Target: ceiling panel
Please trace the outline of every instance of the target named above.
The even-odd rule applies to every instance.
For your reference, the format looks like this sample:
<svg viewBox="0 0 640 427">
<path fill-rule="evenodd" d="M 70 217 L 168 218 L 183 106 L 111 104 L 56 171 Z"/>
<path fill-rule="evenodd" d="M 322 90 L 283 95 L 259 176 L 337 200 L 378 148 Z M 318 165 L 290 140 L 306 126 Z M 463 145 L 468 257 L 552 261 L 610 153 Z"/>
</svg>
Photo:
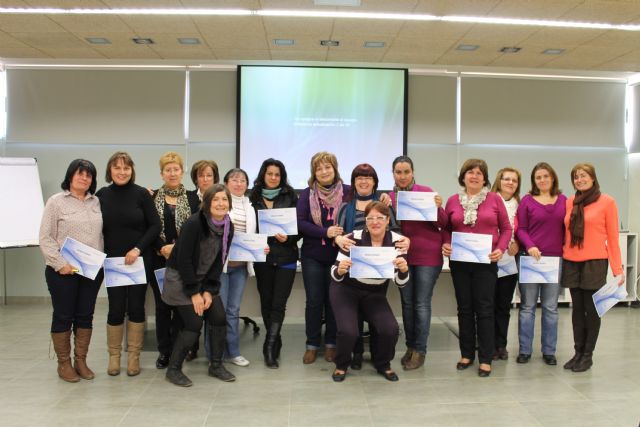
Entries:
<svg viewBox="0 0 640 427">
<path fill-rule="evenodd" d="M 511 45 L 515 45 L 533 35 L 539 28 L 530 26 L 510 25 L 481 25 L 477 24 L 464 35 L 465 39 L 473 39 L 481 42 L 485 41 L 490 42 L 499 42 L 504 46 Z"/>
<path fill-rule="evenodd" d="M 543 19 L 556 19 L 583 2 L 585 0 L 539 0 L 535 1 L 527 0 L 505 0 L 496 5 L 487 15 L 497 17 L 516 18 Z"/>
<path fill-rule="evenodd" d="M 526 52 L 522 51 L 515 53 L 508 53 L 502 54 L 487 65 L 493 66 L 516 67 L 538 68 L 542 66 L 553 59 L 554 59 L 554 56 L 537 53 L 543 50 L 539 48 L 537 49 L 532 49 Z"/>
<path fill-rule="evenodd" d="M 420 0 L 415 10 L 416 13 L 431 14 L 439 16 L 448 15 L 484 16 L 500 3 L 500 0 Z"/>
<path fill-rule="evenodd" d="M 214 54 L 217 59 L 224 60 L 271 60 L 270 52 L 267 50 L 253 50 L 245 49 L 247 50 L 233 49 L 215 49 Z"/>
<path fill-rule="evenodd" d="M 369 62 L 376 63 L 380 62 L 385 52 L 385 48 L 369 48 L 365 50 L 353 50 L 355 51 L 346 50 L 330 49 L 327 58 L 328 61 L 357 62 Z"/>
<path fill-rule="evenodd" d="M 12 33 L 12 36 L 31 47 L 40 48 L 72 49 L 82 49 L 86 48 L 86 43 L 73 34 L 67 33 Z"/>
<path fill-rule="evenodd" d="M 399 37 L 449 39 L 463 37 L 475 24 L 457 23 L 431 22 L 406 22 L 397 36 Z"/>
<path fill-rule="evenodd" d="M 95 50 L 88 47 L 84 48 L 67 49 L 69 48 L 59 49 L 54 47 L 52 48 L 42 48 L 41 50 L 52 57 L 61 58 L 77 59 L 78 58 L 101 59 L 105 59 L 106 56 Z"/>
<path fill-rule="evenodd" d="M 218 37 L 207 34 L 203 34 L 204 38 L 211 47 L 215 49 L 228 49 L 249 50 L 251 51 L 268 49 L 268 43 L 266 39 L 263 35 L 257 35 L 255 36 L 249 35 L 230 37 L 231 36 L 222 37 Z"/>
<path fill-rule="evenodd" d="M 70 32 L 92 32 L 95 34 L 102 32 L 116 33 L 114 32 L 131 32 L 133 29 L 117 16 L 107 15 L 50 15 L 50 19 L 56 22 L 61 26 Z"/>
<path fill-rule="evenodd" d="M 350 19 L 336 19 L 334 23 L 333 36 L 338 37 L 344 34 L 351 35 L 365 32 L 370 34 L 373 33 L 383 35 L 391 35 L 395 36 L 400 30 L 404 22 L 397 20 L 384 21 L 380 20 Z"/>
<path fill-rule="evenodd" d="M 61 32 L 65 32 L 66 30 L 55 22 L 43 15 L 2 14 L 1 14 L 0 15 L 0 31 L 3 31 L 11 33 L 16 32 L 39 32 L 44 33 Z"/>
<path fill-rule="evenodd" d="M 425 54 L 409 54 L 400 52 L 396 52 L 389 50 L 384 54 L 383 59 L 385 63 L 402 64 L 434 64 L 441 55 L 424 53 Z"/>
<path fill-rule="evenodd" d="M 545 67 L 558 68 L 590 69 L 599 65 L 630 53 L 632 49 L 620 48 L 612 48 L 588 47 L 579 47 L 572 50 L 545 64 Z"/>
<path fill-rule="evenodd" d="M 286 61 L 327 61 L 328 52 L 320 50 L 316 51 L 295 51 L 275 50 L 271 50 L 271 59 L 275 60 Z"/>
<path fill-rule="evenodd" d="M 326 38 L 329 37 L 333 29 L 333 19 L 321 19 L 301 18 L 293 20 L 285 17 L 264 17 L 262 20 L 264 24 L 264 28 L 267 32 L 272 33 L 301 34 L 307 34 L 311 33 L 316 34 L 324 34 Z"/>
<path fill-rule="evenodd" d="M 166 33 L 189 32 L 196 32 L 199 31 L 190 16 L 154 16 L 124 15 L 120 15 L 120 18 L 132 29 L 142 35 L 144 33 Z"/>
<path fill-rule="evenodd" d="M 456 40 L 442 40 L 406 39 L 396 39 L 389 47 L 390 51 L 404 54 L 431 55 L 439 55 L 444 53 L 456 44 Z"/>
<path fill-rule="evenodd" d="M 523 45 L 530 44 L 545 45 L 549 47 L 563 47 L 561 48 L 574 47 L 586 43 L 606 33 L 606 30 L 588 29 L 576 29 L 558 28 L 554 29 L 546 28 L 542 28 L 522 42 Z"/>
<path fill-rule="evenodd" d="M 264 34 L 265 29 L 261 17 L 216 17 L 212 16 L 206 17 L 199 16 L 193 17 L 193 21 L 202 34 L 229 36 L 238 35 L 260 35 Z"/>
<path fill-rule="evenodd" d="M 30 47 L 18 39 L 8 34 L 1 32 L 0 33 L 0 47 L 5 48 L 21 48 Z"/>
<path fill-rule="evenodd" d="M 7 58 L 50 58 L 50 56 L 37 49 L 29 47 L 8 47 L 0 46 L 0 57 Z"/>
<path fill-rule="evenodd" d="M 146 45 L 135 45 L 129 48 L 122 48 L 118 46 L 105 45 L 101 46 L 96 45 L 95 49 L 105 56 L 112 59 L 162 59 L 158 54 Z"/>
<path fill-rule="evenodd" d="M 568 11 L 560 17 L 564 20 L 595 22 L 602 22 L 618 24 L 625 23 L 634 18 L 640 16 L 640 6 L 637 1 L 602 1 L 586 0 L 574 8 Z"/>
</svg>

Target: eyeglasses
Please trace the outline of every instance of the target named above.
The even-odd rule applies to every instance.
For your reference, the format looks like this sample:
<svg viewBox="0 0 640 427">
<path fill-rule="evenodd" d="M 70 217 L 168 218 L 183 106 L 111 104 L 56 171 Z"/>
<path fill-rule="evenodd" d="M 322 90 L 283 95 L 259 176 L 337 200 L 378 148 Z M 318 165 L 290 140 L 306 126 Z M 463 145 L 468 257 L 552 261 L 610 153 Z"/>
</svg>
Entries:
<svg viewBox="0 0 640 427">
<path fill-rule="evenodd" d="M 366 222 L 370 223 L 373 222 L 381 222 L 386 220 L 388 218 L 385 216 L 377 216 L 373 217 L 367 217 L 365 218 Z"/>
</svg>

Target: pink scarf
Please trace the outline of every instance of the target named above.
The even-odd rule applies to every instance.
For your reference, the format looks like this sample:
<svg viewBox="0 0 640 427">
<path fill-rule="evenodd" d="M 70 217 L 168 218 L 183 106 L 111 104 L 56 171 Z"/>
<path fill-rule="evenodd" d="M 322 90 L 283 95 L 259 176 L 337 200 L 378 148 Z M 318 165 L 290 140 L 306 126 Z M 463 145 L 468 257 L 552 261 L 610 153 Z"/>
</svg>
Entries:
<svg viewBox="0 0 640 427">
<path fill-rule="evenodd" d="M 317 181 L 310 188 L 310 198 L 309 196 L 311 214 L 314 223 L 322 228 L 321 208 L 320 203 L 321 201 L 328 210 L 328 215 L 327 219 L 330 221 L 334 221 L 339 208 L 343 200 L 343 186 L 342 181 L 338 181 L 333 184 L 329 188 L 321 186 Z"/>
</svg>

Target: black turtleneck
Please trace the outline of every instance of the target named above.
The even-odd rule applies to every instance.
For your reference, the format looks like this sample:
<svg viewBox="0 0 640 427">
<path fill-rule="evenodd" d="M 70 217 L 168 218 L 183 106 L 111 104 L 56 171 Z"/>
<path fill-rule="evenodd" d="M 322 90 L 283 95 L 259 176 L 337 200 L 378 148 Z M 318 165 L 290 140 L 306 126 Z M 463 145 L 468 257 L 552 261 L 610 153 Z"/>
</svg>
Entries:
<svg viewBox="0 0 640 427">
<path fill-rule="evenodd" d="M 143 253 L 147 252 L 160 233 L 161 226 L 160 219 L 154 205 L 153 200 L 147 189 L 131 183 L 121 186 L 114 184 L 100 189 L 96 194 L 100 201 L 103 219 L 104 248 L 107 256 L 112 257 L 125 256 L 128 251 L 136 246 Z"/>
</svg>

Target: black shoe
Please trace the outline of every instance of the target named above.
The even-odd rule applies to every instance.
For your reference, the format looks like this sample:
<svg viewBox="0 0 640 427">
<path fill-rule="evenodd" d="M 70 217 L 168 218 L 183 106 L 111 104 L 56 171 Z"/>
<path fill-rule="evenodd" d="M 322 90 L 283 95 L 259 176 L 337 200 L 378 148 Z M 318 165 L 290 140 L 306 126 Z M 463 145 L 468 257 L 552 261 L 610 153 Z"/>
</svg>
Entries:
<svg viewBox="0 0 640 427">
<path fill-rule="evenodd" d="M 557 365 L 557 360 L 555 356 L 553 355 L 543 355 L 543 361 L 548 365 L 553 366 Z"/>
<path fill-rule="evenodd" d="M 167 380 L 175 385 L 185 387 L 189 387 L 193 385 L 192 381 L 180 370 L 176 369 L 168 369 L 165 376 Z"/>
<path fill-rule="evenodd" d="M 508 360 L 509 353 L 508 352 L 506 348 L 502 347 L 497 349 L 498 356 L 499 360 Z"/>
<path fill-rule="evenodd" d="M 211 376 L 226 382 L 231 382 L 236 380 L 236 377 L 225 368 L 222 362 L 224 349 L 226 342 L 226 326 L 215 326 L 207 322 L 208 331 L 210 339 L 209 346 L 211 358 L 211 362 L 209 366 L 208 373 Z"/>
<path fill-rule="evenodd" d="M 188 387 L 192 385 L 192 381 L 182 372 L 182 365 L 187 353 L 191 349 L 198 338 L 198 333 L 190 331 L 183 330 L 178 335 L 174 343 L 173 350 L 168 362 L 168 368 L 166 374 L 166 379 L 177 386 Z"/>
<path fill-rule="evenodd" d="M 468 361 L 470 362 L 458 362 L 456 365 L 456 369 L 459 370 L 464 370 L 468 368 L 472 365 L 474 361 L 472 360 Z"/>
<path fill-rule="evenodd" d="M 488 377 L 490 376 L 492 371 L 490 370 L 485 370 L 481 368 L 478 368 L 478 376 L 482 378 Z"/>
<path fill-rule="evenodd" d="M 350 366 L 352 370 L 361 370 L 362 368 L 363 358 L 363 354 L 361 353 L 354 353 L 353 356 Z"/>
<path fill-rule="evenodd" d="M 390 372 L 384 371 L 378 371 L 379 374 L 383 376 L 386 380 L 390 381 L 395 382 L 399 380 L 399 378 L 395 372 L 393 371 L 388 371 Z"/>
<path fill-rule="evenodd" d="M 346 370 L 342 373 L 338 373 L 337 371 L 339 370 L 335 369 L 332 375 L 333 382 L 342 382 L 345 380 L 347 372 Z"/>
<path fill-rule="evenodd" d="M 517 357 L 516 362 L 520 364 L 524 364 L 528 363 L 531 357 L 531 355 L 520 353 Z"/>
<path fill-rule="evenodd" d="M 236 380 L 236 377 L 223 366 L 222 363 L 216 364 L 212 363 L 209 367 L 208 372 L 209 376 L 217 378 L 225 382 L 232 382 Z"/>
<path fill-rule="evenodd" d="M 163 369 L 167 368 L 170 359 L 170 355 L 168 355 L 160 354 L 157 359 L 156 362 L 156 368 L 159 369 Z"/>
<path fill-rule="evenodd" d="M 576 350 L 576 352 L 572 358 L 563 365 L 564 369 L 572 370 L 573 368 L 580 359 L 582 356 L 582 352 L 577 352 Z"/>
<path fill-rule="evenodd" d="M 591 368 L 593 364 L 592 357 L 592 353 L 590 352 L 585 352 L 575 364 L 572 368 L 571 370 L 574 372 L 582 372 L 586 371 Z"/>
</svg>

